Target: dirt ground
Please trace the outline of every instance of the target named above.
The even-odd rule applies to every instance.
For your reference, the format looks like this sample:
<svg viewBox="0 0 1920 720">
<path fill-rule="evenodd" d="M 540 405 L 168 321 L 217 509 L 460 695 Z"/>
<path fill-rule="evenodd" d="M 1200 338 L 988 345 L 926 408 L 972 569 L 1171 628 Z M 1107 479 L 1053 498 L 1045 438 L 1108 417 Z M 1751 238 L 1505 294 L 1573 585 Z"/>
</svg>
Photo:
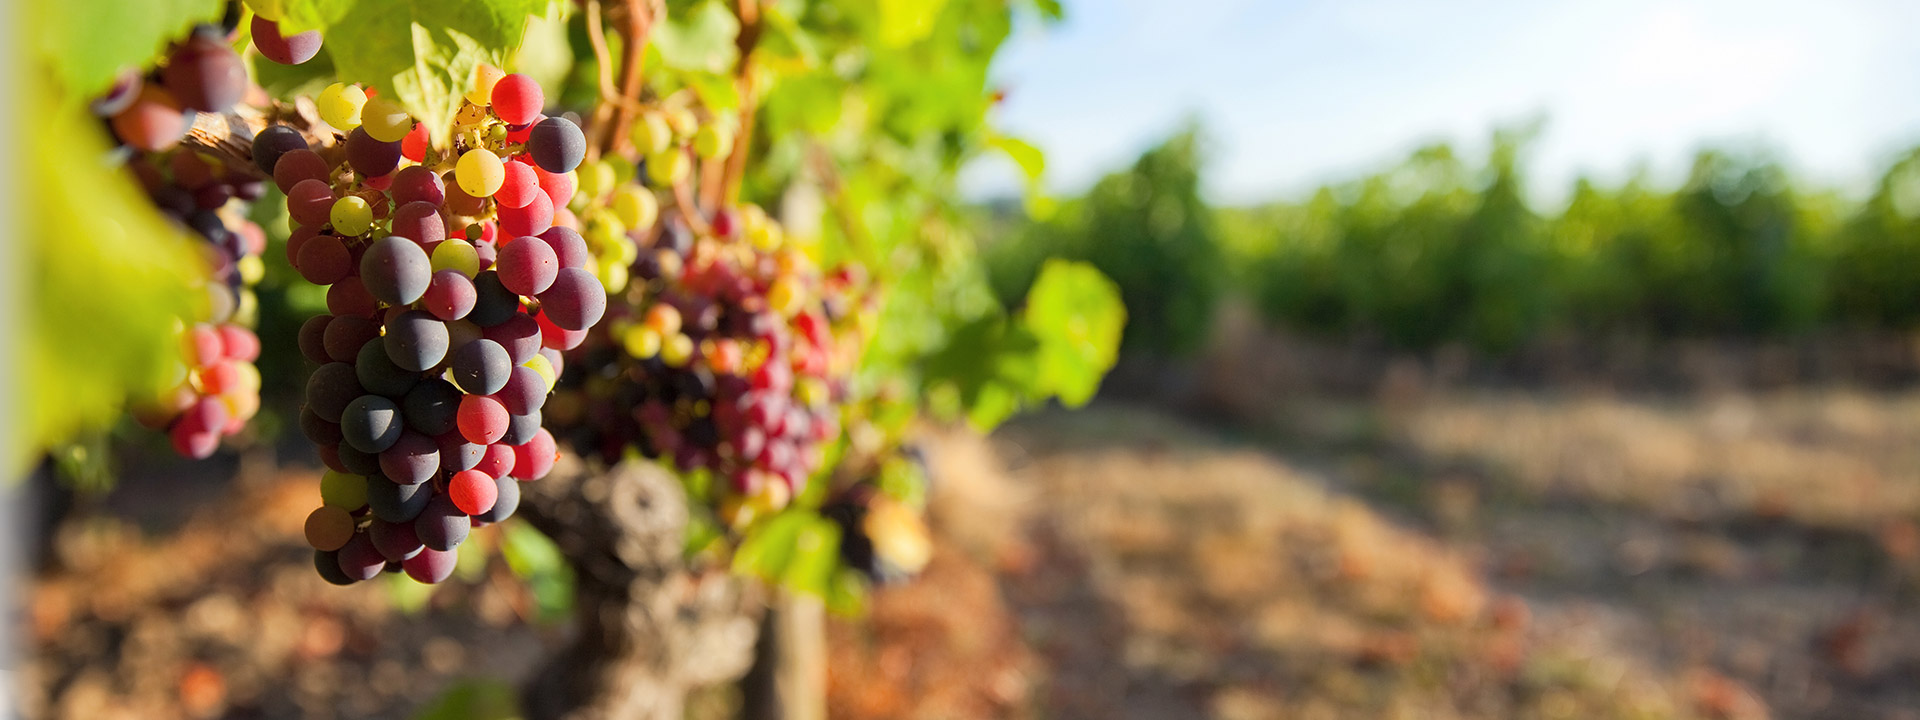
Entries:
<svg viewBox="0 0 1920 720">
<path fill-rule="evenodd" d="M 1115 403 L 1028 416 L 987 439 L 949 434 L 931 445 L 939 552 L 921 579 L 876 593 L 866 618 L 832 622 L 829 700 L 834 718 L 1920 718 L 1920 612 L 1913 603 L 1920 557 L 1920 395 L 1802 390 L 1673 398 L 1465 390 L 1385 393 L 1365 400 L 1293 400 L 1236 423 Z M 312 476 L 253 462 L 239 483 L 125 487 L 77 512 L 53 534 L 52 567 L 32 585 L 25 636 L 33 644 L 22 680 L 29 718 L 406 717 L 463 678 L 521 679 L 566 630 L 533 621 L 532 598 L 496 563 L 433 594 L 419 613 L 402 612 L 379 588 L 324 588 L 300 547 L 299 522 L 311 505 Z M 169 505 L 196 509 L 167 521 Z"/>
</svg>

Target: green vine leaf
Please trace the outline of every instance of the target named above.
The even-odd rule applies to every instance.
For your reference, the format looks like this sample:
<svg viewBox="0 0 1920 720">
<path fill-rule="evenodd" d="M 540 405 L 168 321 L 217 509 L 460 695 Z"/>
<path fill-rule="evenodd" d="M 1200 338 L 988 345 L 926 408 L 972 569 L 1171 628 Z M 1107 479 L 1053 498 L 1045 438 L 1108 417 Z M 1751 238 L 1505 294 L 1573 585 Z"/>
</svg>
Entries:
<svg viewBox="0 0 1920 720">
<path fill-rule="evenodd" d="M 1104 373 L 1115 363 L 1126 317 L 1118 286 L 1090 264 L 1057 259 L 1047 261 L 1029 292 L 1022 321 L 1040 344 L 1037 385 L 1042 392 L 1054 394 L 1068 407 L 1080 407 L 1092 398 Z"/>
<path fill-rule="evenodd" d="M 15 37 L 31 39 L 39 66 L 21 69 L 29 73 L 51 72 L 57 81 L 56 91 L 65 95 L 68 102 L 81 101 L 104 92 L 123 69 L 143 69 L 175 39 L 184 35 L 197 23 L 218 21 L 225 5 L 222 0 L 143 0 L 139 2 L 118 2 L 114 0 L 52 0 L 41 2 L 20 3 L 14 21 L 33 32 L 18 32 Z"/>
</svg>

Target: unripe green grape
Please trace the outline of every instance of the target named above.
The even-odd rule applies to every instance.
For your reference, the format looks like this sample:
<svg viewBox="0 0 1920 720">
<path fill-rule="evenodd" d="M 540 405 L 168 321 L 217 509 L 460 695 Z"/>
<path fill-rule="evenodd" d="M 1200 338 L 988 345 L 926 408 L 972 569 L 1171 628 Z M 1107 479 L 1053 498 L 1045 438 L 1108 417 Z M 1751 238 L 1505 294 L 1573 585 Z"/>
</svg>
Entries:
<svg viewBox="0 0 1920 720">
<path fill-rule="evenodd" d="M 666 121 L 673 131 L 675 135 L 683 139 L 690 137 L 697 132 L 699 123 L 696 116 L 691 110 L 684 108 L 675 108 L 665 111 Z"/>
<path fill-rule="evenodd" d="M 348 132 L 362 124 L 362 108 L 368 99 L 364 91 L 357 86 L 340 83 L 334 83 L 323 90 L 316 100 L 316 107 L 323 121 L 344 132 Z"/>
<path fill-rule="evenodd" d="M 644 155 L 651 155 L 663 151 L 672 141 L 672 131 L 664 115 L 656 110 L 643 113 L 633 124 L 630 133 L 630 139 L 638 152 Z"/>
<path fill-rule="evenodd" d="M 658 215 L 658 202 L 653 193 L 645 188 L 634 185 L 622 185 L 615 192 L 611 206 L 616 218 L 628 228 L 645 228 L 653 225 Z"/>
<path fill-rule="evenodd" d="M 657 186 L 671 186 L 682 182 L 691 171 L 691 161 L 680 147 L 671 147 L 664 151 L 649 155 L 647 161 L 649 179 Z"/>
<path fill-rule="evenodd" d="M 322 475 L 321 490 L 323 505 L 351 512 L 366 505 L 367 497 L 367 477 L 329 470 Z"/>
<path fill-rule="evenodd" d="M 590 201 L 603 197 L 614 188 L 616 181 L 616 173 L 610 162 L 603 159 L 590 163 L 584 164 L 577 169 L 577 195 L 584 196 Z"/>
<path fill-rule="evenodd" d="M 600 272 L 596 274 L 605 289 L 610 295 L 619 293 L 625 289 L 630 279 L 629 262 L 616 262 L 612 263 L 601 263 Z"/>
<path fill-rule="evenodd" d="M 483 148 L 476 148 L 463 153 L 456 165 L 456 180 L 464 192 L 475 198 L 489 198 L 498 191 L 504 182 L 504 167 L 498 157 L 492 152 Z"/>
<path fill-rule="evenodd" d="M 438 272 L 442 270 L 452 269 L 471 279 L 476 276 L 479 270 L 478 256 L 475 246 L 466 240 L 455 238 L 448 238 L 435 247 L 430 257 L 430 265 L 433 271 Z"/>
<path fill-rule="evenodd" d="M 722 157 L 730 151 L 733 140 L 730 131 L 722 128 L 719 123 L 710 123 L 701 127 L 694 137 L 694 148 L 701 158 L 710 160 Z"/>
<path fill-rule="evenodd" d="M 635 180 L 636 167 L 634 163 L 619 162 L 610 164 L 614 171 L 614 186 L 630 184 Z"/>
<path fill-rule="evenodd" d="M 373 219 L 371 209 L 367 201 L 360 197 L 350 195 L 336 200 L 331 209 L 329 218 L 335 232 L 343 236 L 356 236 L 366 233 L 371 226 Z"/>
<path fill-rule="evenodd" d="M 401 140 L 411 131 L 414 124 L 413 120 L 398 103 L 384 96 L 369 98 L 361 108 L 360 117 L 362 127 L 370 137 L 381 142 L 396 142 Z"/>
<path fill-rule="evenodd" d="M 498 142 L 504 140 L 508 134 L 508 128 L 504 125 L 497 124 L 490 126 L 488 133 L 488 138 L 490 142 Z"/>
</svg>

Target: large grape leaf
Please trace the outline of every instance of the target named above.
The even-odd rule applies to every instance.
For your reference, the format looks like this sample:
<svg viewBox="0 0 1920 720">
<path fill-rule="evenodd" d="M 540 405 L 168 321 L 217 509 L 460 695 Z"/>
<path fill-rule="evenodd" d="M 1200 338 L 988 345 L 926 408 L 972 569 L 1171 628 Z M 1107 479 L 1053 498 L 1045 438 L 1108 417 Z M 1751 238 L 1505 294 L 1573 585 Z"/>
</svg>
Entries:
<svg viewBox="0 0 1920 720">
<path fill-rule="evenodd" d="M 1 392 L 8 419 L 21 425 L 4 435 L 7 470 L 18 471 L 36 454 L 83 431 L 110 426 L 127 398 L 157 391 L 181 357 L 175 334 L 177 318 L 197 317 L 196 296 L 188 285 L 210 271 L 197 257 L 195 241 L 159 214 L 127 175 L 105 160 L 110 151 L 96 121 L 78 103 L 57 103 L 42 74 L 26 73 L 16 115 L 36 119 L 33 141 L 19 144 L 25 158 L 26 196 L 21 261 L 6 268 L 20 274 L 18 282 L 0 279 L 0 301 L 25 315 L 24 353 L 8 359 L 23 364 L 1 374 L 20 386 Z"/>
<path fill-rule="evenodd" d="M 116 0 L 47 0 L 16 3 L 10 18 L 15 24 L 9 31 L 13 42 L 25 43 L 34 49 L 33 65 L 21 69 L 28 74 L 50 72 L 57 82 L 52 90 L 70 102 L 97 95 L 109 88 L 115 76 L 124 69 L 143 69 L 151 64 L 172 40 L 183 36 L 196 23 L 218 21 L 225 6 L 224 0 L 141 0 L 133 3 Z"/>
<path fill-rule="evenodd" d="M 1078 407 L 1092 398 L 1104 373 L 1115 363 L 1126 316 L 1117 285 L 1088 263 L 1055 259 L 1047 261 L 1028 293 L 1023 322 L 1039 343 L 1037 388 L 1043 393 L 1055 394 L 1068 407 Z"/>
</svg>

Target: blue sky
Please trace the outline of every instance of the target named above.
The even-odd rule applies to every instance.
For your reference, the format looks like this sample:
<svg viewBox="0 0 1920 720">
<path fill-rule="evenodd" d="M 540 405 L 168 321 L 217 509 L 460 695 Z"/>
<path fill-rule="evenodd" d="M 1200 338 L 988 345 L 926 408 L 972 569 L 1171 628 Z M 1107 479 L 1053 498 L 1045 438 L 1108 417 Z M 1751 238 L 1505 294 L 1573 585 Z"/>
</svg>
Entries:
<svg viewBox="0 0 1920 720">
<path fill-rule="evenodd" d="M 1692 152 L 1705 144 L 1766 147 L 1812 180 L 1862 191 L 1892 154 L 1920 142 L 1920 3 L 1907 0 L 1624 0 L 1567 2 L 1500 0 L 1082 0 L 1067 2 L 1068 20 L 1050 27 L 1028 22 L 1009 42 L 995 66 L 996 80 L 1010 92 L 994 119 L 998 126 L 1048 151 L 1050 188 L 1075 193 L 1132 158 L 1190 117 L 1199 117 L 1211 137 L 1206 193 L 1217 202 L 1250 202 L 1299 195 L 1318 184 L 1383 168 L 1423 143 L 1445 139 L 1476 153 L 1494 126 L 1543 116 L 1546 123 L 1529 161 L 1544 202 L 1554 202 L 1577 174 L 1618 181 L 1640 165 L 1667 181 L 1680 179 Z M 970 196 L 1012 192 L 1019 178 L 1008 162 L 982 162 L 962 177 Z"/>
</svg>

